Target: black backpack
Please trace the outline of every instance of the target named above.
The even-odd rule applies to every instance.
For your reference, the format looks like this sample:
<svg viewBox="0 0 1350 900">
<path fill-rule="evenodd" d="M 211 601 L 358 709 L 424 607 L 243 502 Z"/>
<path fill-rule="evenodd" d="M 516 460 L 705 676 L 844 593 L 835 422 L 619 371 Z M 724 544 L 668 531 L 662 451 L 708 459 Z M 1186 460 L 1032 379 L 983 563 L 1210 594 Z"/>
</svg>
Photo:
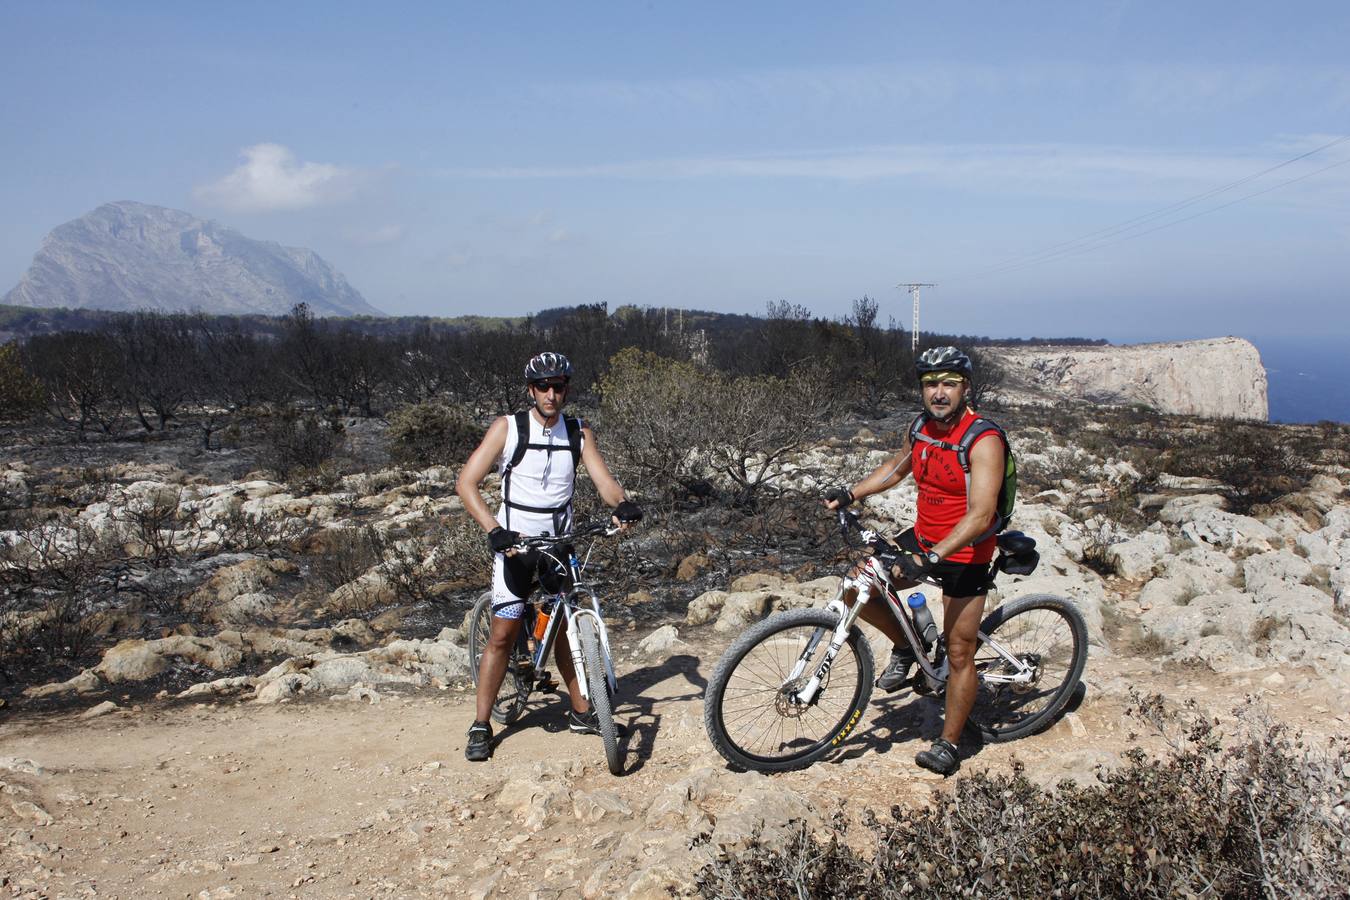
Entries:
<svg viewBox="0 0 1350 900">
<path fill-rule="evenodd" d="M 510 497 L 510 476 L 513 469 L 521 462 L 527 450 L 535 449 L 551 452 L 560 449 L 555 445 L 529 443 L 529 410 L 522 410 L 515 414 L 517 442 L 502 474 L 503 503 L 508 507 L 507 520 L 509 524 L 510 509 L 520 509 L 528 512 L 553 514 L 557 526 L 557 517 L 570 506 L 570 502 L 558 508 L 539 508 L 511 502 Z M 568 434 L 568 448 L 572 457 L 574 471 L 580 463 L 583 436 L 582 432 L 583 422 L 577 418 L 564 415 L 562 419 Z"/>
</svg>

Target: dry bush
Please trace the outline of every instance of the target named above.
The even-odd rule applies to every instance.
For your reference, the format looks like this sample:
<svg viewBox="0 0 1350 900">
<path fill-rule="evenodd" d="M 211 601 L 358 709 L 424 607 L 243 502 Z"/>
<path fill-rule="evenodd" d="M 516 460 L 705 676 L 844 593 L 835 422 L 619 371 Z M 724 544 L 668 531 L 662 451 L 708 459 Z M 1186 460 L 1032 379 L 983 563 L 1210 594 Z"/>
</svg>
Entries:
<svg viewBox="0 0 1350 900">
<path fill-rule="evenodd" d="M 466 407 L 433 402 L 424 402 L 399 408 L 388 416 L 389 427 L 386 433 L 391 458 L 397 463 L 420 468 L 436 465 L 459 465 L 464 462 L 482 439 L 484 430 L 474 419 Z"/>
<path fill-rule="evenodd" d="M 1228 486 L 1223 492 L 1233 513 L 1247 514 L 1257 505 L 1267 503 L 1304 488 L 1314 473 L 1312 460 L 1319 450 L 1316 444 L 1281 431 L 1280 426 L 1241 424 L 1231 424 L 1183 435 L 1164 453 L 1162 468 L 1175 475 L 1216 478 Z"/>
<path fill-rule="evenodd" d="M 231 506 L 228 513 L 215 521 L 214 527 L 220 535 L 222 550 L 269 555 L 292 550 L 316 529 L 308 520 L 278 513 L 272 514 L 252 514 L 244 512 L 239 505 Z"/>
<path fill-rule="evenodd" d="M 293 474 L 317 471 L 335 455 L 343 441 L 343 429 L 341 423 L 324 421 L 312 413 L 302 415 L 292 410 L 285 410 L 263 426 L 263 441 L 259 452 L 260 460 L 265 467 L 275 472 L 282 481 L 288 480 Z"/>
<path fill-rule="evenodd" d="M 385 537 L 370 525 L 360 527 L 327 529 L 323 532 L 322 549 L 310 557 L 308 568 L 311 582 L 328 593 L 355 580 L 375 566 L 384 561 L 388 543 Z"/>
<path fill-rule="evenodd" d="M 784 843 L 767 843 L 760 834 L 744 849 L 721 853 L 699 874 L 703 897 L 836 898 L 865 896 L 982 897 L 1152 897 L 1203 896 L 1227 898 L 1344 896 L 1350 875 L 1350 826 L 1345 797 L 1350 784 L 1350 740 L 1339 736 L 1318 747 L 1250 706 L 1237 710 L 1241 724 L 1231 740 L 1191 707 L 1179 714 L 1166 711 L 1160 696 L 1137 700 L 1132 714 L 1158 728 L 1169 748 L 1159 758 L 1132 747 L 1119 770 L 1099 771 L 1095 785 L 1066 781 L 1049 790 L 1033 784 L 1018 764 L 1010 776 L 979 773 L 960 779 L 952 792 L 935 792 L 929 807 L 912 811 L 893 806 L 889 820 L 864 819 L 874 838 L 870 859 L 851 847 L 838 820 L 819 836 L 798 825 Z"/>
<path fill-rule="evenodd" d="M 76 659 L 88 650 L 97 629 L 90 616 L 110 593 L 115 593 L 125 569 L 115 543 L 100 539 L 88 525 L 50 522 L 0 536 L 0 671 L 10 672 L 12 667 L 23 665 L 45 666 L 54 661 Z"/>
</svg>

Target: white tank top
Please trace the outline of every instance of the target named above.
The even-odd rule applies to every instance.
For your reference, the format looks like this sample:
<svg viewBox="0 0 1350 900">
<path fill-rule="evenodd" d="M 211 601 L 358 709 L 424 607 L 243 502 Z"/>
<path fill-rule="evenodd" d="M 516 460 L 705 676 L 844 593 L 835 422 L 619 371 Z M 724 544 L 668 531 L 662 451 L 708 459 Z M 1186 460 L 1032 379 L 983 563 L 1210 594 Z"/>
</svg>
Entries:
<svg viewBox="0 0 1350 900">
<path fill-rule="evenodd" d="M 503 477 L 504 502 L 497 515 L 497 522 L 524 535 L 556 534 L 566 530 L 570 525 L 575 473 L 565 418 L 560 415 L 552 427 L 544 427 L 532 412 L 526 416 L 529 425 L 528 444 L 545 445 L 551 449 L 527 449 L 520 461 L 510 472 L 508 485 L 506 481 L 506 468 L 521 438 L 517 431 L 515 416 L 506 416 L 508 432 L 502 453 L 498 461 L 498 471 Z M 534 508 L 527 511 L 520 506 Z"/>
</svg>

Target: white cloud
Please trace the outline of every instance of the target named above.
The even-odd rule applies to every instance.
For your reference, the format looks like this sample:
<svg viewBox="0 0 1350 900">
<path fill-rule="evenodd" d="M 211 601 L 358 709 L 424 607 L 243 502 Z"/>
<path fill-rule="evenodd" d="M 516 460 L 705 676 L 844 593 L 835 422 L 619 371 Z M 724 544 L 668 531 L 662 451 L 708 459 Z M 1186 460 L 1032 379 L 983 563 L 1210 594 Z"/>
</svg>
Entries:
<svg viewBox="0 0 1350 900">
<path fill-rule="evenodd" d="M 244 148 L 241 152 L 242 162 L 236 169 L 217 181 L 198 187 L 194 193 L 200 201 L 232 211 L 245 212 L 259 212 L 297 210 L 342 198 L 351 191 L 356 175 L 353 170 L 328 163 L 300 162 L 289 148 L 278 144 L 262 143 Z"/>
</svg>

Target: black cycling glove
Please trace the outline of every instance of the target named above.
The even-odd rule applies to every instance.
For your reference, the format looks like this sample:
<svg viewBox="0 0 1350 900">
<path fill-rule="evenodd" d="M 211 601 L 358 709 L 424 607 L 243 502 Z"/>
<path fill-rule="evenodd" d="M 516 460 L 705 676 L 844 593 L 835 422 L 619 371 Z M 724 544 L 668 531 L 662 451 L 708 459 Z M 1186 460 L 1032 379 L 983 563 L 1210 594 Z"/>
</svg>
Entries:
<svg viewBox="0 0 1350 900">
<path fill-rule="evenodd" d="M 628 500 L 624 500 L 617 505 L 614 510 L 614 515 L 621 523 L 632 523 L 640 521 L 643 517 L 643 513 L 640 507 L 635 503 Z"/>
<path fill-rule="evenodd" d="M 855 499 L 853 495 L 849 489 L 840 486 L 831 489 L 824 494 L 824 499 L 827 503 L 832 501 L 838 503 L 838 508 L 842 509 L 853 503 Z"/>
<path fill-rule="evenodd" d="M 906 579 L 913 581 L 919 581 L 927 577 L 932 567 L 925 559 L 922 563 L 916 562 L 914 554 L 907 552 L 902 552 L 897 559 L 896 563 Z"/>
<path fill-rule="evenodd" d="M 520 539 L 519 533 L 497 526 L 488 533 L 487 537 L 491 550 L 495 553 L 502 553 L 514 546 Z"/>
</svg>

